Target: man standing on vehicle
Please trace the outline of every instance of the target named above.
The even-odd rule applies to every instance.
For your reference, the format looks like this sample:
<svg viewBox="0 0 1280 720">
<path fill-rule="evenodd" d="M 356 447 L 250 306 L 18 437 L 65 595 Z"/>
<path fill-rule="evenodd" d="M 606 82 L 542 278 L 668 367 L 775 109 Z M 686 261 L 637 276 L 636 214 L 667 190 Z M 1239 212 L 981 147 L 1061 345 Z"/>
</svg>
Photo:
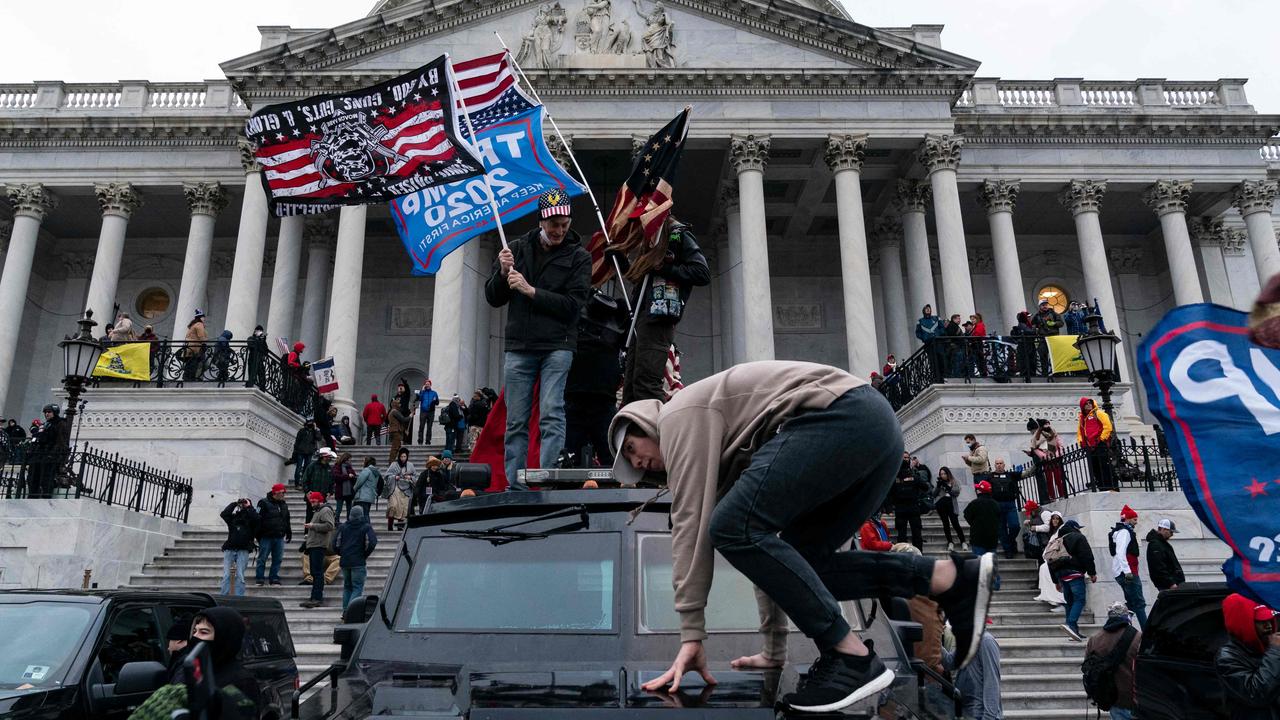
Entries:
<svg viewBox="0 0 1280 720">
<path fill-rule="evenodd" d="M 707 683 L 714 683 L 702 645 L 707 636 L 704 617 L 716 550 L 758 587 L 764 652 L 734 661 L 736 669 L 782 667 L 789 633 L 787 616 L 822 652 L 796 691 L 782 701 L 798 711 L 830 712 L 872 696 L 892 683 L 894 675 L 847 625 L 837 601 L 883 596 L 931 596 L 950 617 L 957 639 L 957 667 L 963 667 L 975 654 L 983 635 L 994 575 L 994 557 L 953 556 L 939 561 L 902 553 L 839 551 L 883 502 L 903 463 L 901 427 L 886 399 L 863 380 L 833 367 L 801 362 L 764 361 L 741 364 L 683 388 L 666 405 L 655 399 L 637 401 L 622 408 L 610 427 L 615 476 L 624 484 L 636 484 L 647 473 L 664 473 L 671 492 L 673 579 L 682 645 L 669 670 L 643 687 L 647 690 L 678 690 L 685 671 L 698 672 Z"/>
<path fill-rule="evenodd" d="M 1116 601 L 1109 606 L 1107 618 L 1102 630 L 1089 637 L 1086 647 L 1086 658 L 1082 666 L 1083 680 L 1087 695 L 1102 709 L 1109 711 L 1112 720 L 1130 720 L 1136 706 L 1134 685 L 1135 663 L 1141 641 L 1141 632 L 1131 626 L 1130 619 L 1133 614 L 1123 602 Z"/>
<path fill-rule="evenodd" d="M 1160 591 L 1175 589 L 1185 581 L 1185 576 L 1176 553 L 1169 542 L 1177 532 L 1175 523 L 1170 518 L 1164 518 L 1147 534 L 1146 539 L 1148 544 L 1147 559 L 1149 574 L 1154 586 Z"/>
<path fill-rule="evenodd" d="M 1224 624 L 1230 638 L 1218 652 L 1215 662 L 1218 677 L 1224 690 L 1226 705 L 1231 708 L 1231 720 L 1274 720 L 1280 716 L 1280 634 L 1275 610 L 1239 594 L 1232 594 L 1223 601 Z"/>
<path fill-rule="evenodd" d="M 327 557 L 336 525 L 336 517 L 333 509 L 325 503 L 325 495 L 319 492 L 309 492 L 308 503 L 312 511 L 312 517 L 304 526 L 306 536 L 303 546 L 308 557 L 310 574 L 312 578 L 312 587 L 309 599 L 301 602 L 300 606 L 308 609 L 322 606 L 327 562 Z"/>
<path fill-rule="evenodd" d="M 227 526 L 227 538 L 221 547 L 223 552 L 223 574 L 219 593 L 225 595 L 231 592 L 231 568 L 235 567 L 235 595 L 241 596 L 245 595 L 245 576 L 249 554 L 253 551 L 259 516 L 248 498 L 240 498 L 228 505 L 220 514 Z"/>
<path fill-rule="evenodd" d="M 568 376 L 577 343 L 578 314 L 591 296 L 591 258 L 572 229 L 569 197 L 560 190 L 548 190 L 539 199 L 540 227 L 513 241 L 499 252 L 492 275 L 485 284 L 485 298 L 492 307 L 508 306 L 504 362 L 506 421 L 504 441 L 504 470 L 511 490 L 527 490 L 517 479 L 518 471 L 526 467 L 529 437 L 529 422 L 535 384 L 539 389 L 540 465 L 555 468 L 565 441 L 564 395 Z"/>
<path fill-rule="evenodd" d="M 1142 582 L 1138 569 L 1139 551 L 1135 530 L 1139 515 L 1126 504 L 1121 511 L 1121 520 L 1111 529 L 1109 537 L 1109 547 L 1112 558 L 1112 574 L 1122 590 L 1128 607 L 1136 616 L 1140 629 L 1145 629 L 1146 619 L 1145 608 L 1146 604 L 1143 593 Z"/>
<path fill-rule="evenodd" d="M 272 486 L 270 493 L 257 503 L 259 545 L 255 579 L 255 586 L 264 586 L 264 579 L 274 586 L 281 585 L 279 571 L 283 558 L 285 543 L 290 542 L 292 538 L 290 517 L 288 505 L 284 498 L 286 487 L 282 482 Z M 271 559 L 270 573 L 266 574 L 266 563 L 269 555 Z"/>
</svg>

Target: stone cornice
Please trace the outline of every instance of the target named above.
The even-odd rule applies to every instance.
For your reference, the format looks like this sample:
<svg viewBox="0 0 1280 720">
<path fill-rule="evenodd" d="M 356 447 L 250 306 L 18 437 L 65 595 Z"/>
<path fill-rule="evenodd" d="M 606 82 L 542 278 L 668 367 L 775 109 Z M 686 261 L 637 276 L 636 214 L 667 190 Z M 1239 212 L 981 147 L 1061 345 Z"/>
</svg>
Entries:
<svg viewBox="0 0 1280 720">
<path fill-rule="evenodd" d="M 979 201 L 987 210 L 988 214 L 999 212 L 1013 212 L 1020 189 L 1020 182 L 1015 180 L 1011 181 L 1001 180 L 990 180 L 984 182 L 979 191 Z"/>
<path fill-rule="evenodd" d="M 736 173 L 753 170 L 763 173 L 767 166 L 771 140 L 769 136 L 749 134 L 747 135 L 732 135 L 730 139 L 730 165 Z"/>
<path fill-rule="evenodd" d="M 0 119 L 0 148 L 56 148 L 109 147 L 113 148 L 148 147 L 178 148 L 183 147 L 234 147 L 235 139 L 243 130 L 244 116 L 229 116 L 221 118 L 187 118 L 139 119 L 88 117 L 36 117 L 20 120 Z"/>
<path fill-rule="evenodd" d="M 1160 216 L 1174 212 L 1185 212 L 1193 184 L 1190 180 L 1159 180 L 1144 191 L 1142 196 L 1144 203 Z"/>
<path fill-rule="evenodd" d="M 1121 143 L 1150 144 L 1205 143 L 1259 146 L 1280 131 L 1280 116 L 1200 113 L 1158 114 L 1136 114 L 1116 109 L 1097 109 L 1094 113 L 1049 115 L 1009 111 L 1000 115 L 973 115 L 960 108 L 953 108 L 956 133 L 963 134 L 971 147 L 989 144 L 1105 144 Z"/>
<path fill-rule="evenodd" d="M 824 160 L 828 167 L 834 173 L 849 170 L 861 172 L 868 143 L 866 134 L 833 134 L 828 136 L 824 151 Z"/>
<path fill-rule="evenodd" d="M 1059 196 L 1060 203 L 1071 211 L 1073 216 L 1085 212 L 1099 212 L 1101 201 L 1107 187 L 1106 181 L 1090 180 L 1072 180 L 1061 192 Z"/>
</svg>

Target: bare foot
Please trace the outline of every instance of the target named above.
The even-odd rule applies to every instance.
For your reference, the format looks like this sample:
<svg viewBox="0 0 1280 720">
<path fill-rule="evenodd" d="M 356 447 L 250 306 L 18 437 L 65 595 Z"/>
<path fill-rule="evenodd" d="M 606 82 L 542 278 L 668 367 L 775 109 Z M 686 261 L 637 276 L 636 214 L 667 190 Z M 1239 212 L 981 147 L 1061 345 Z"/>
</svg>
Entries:
<svg viewBox="0 0 1280 720">
<path fill-rule="evenodd" d="M 741 657 L 731 662 L 731 668 L 735 670 L 764 669 L 772 669 L 781 668 L 784 663 L 780 661 L 768 659 L 762 653 L 754 655 Z"/>
</svg>

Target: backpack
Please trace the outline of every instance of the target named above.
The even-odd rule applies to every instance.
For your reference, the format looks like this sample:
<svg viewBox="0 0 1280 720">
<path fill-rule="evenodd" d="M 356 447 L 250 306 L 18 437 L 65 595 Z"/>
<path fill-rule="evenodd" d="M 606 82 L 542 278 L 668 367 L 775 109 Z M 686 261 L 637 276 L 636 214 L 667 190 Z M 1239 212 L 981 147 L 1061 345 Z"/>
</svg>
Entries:
<svg viewBox="0 0 1280 720">
<path fill-rule="evenodd" d="M 385 492 L 385 481 L 381 473 L 374 468 L 376 476 L 376 493 L 378 497 L 382 497 Z"/>
<path fill-rule="evenodd" d="M 1102 711 L 1109 711 L 1117 702 L 1119 693 L 1116 683 L 1116 669 L 1125 658 L 1137 630 L 1130 625 L 1123 632 L 1115 647 L 1106 656 L 1092 655 L 1087 656 L 1081 665 L 1082 681 L 1086 694 Z"/>
<path fill-rule="evenodd" d="M 1051 570 L 1057 565 L 1068 560 L 1072 557 L 1070 553 L 1065 546 L 1064 534 L 1059 533 L 1049 540 L 1044 549 L 1041 556 L 1044 562 L 1048 563 Z"/>
</svg>

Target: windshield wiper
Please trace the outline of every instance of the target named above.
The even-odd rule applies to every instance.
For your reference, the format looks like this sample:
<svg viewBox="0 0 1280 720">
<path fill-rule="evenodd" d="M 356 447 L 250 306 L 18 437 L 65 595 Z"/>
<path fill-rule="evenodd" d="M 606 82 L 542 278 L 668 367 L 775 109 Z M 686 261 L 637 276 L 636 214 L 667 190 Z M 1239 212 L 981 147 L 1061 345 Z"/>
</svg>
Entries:
<svg viewBox="0 0 1280 720">
<path fill-rule="evenodd" d="M 484 529 L 457 529 L 447 528 L 440 530 L 444 534 L 459 537 L 489 540 L 495 546 L 517 541 L 533 539 L 544 539 L 552 535 L 561 534 L 589 528 L 589 516 L 584 505 L 576 505 L 520 521 Z M 538 522 L 573 516 L 578 517 L 574 522 L 538 531 L 524 531 L 510 529 Z"/>
</svg>

